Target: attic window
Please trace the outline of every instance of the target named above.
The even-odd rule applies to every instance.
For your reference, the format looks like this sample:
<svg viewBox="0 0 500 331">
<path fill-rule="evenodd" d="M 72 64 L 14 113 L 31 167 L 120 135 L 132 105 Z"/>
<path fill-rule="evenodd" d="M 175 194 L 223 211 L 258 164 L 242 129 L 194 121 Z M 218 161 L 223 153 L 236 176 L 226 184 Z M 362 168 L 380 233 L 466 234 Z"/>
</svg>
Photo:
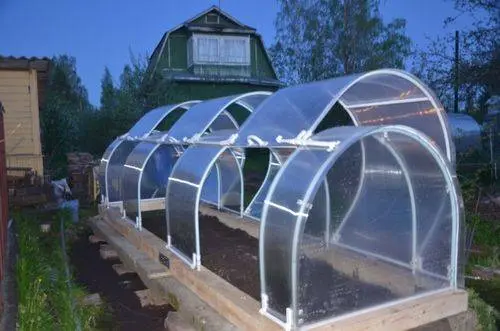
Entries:
<svg viewBox="0 0 500 331">
<path fill-rule="evenodd" d="M 199 34 L 194 34 L 188 42 L 188 62 L 190 66 L 194 64 L 230 65 L 250 65 L 250 40 L 248 36 L 230 36 Z"/>
<path fill-rule="evenodd" d="M 211 24 L 218 24 L 219 22 L 219 15 L 217 14 L 207 14 L 205 17 L 205 22 Z"/>
</svg>

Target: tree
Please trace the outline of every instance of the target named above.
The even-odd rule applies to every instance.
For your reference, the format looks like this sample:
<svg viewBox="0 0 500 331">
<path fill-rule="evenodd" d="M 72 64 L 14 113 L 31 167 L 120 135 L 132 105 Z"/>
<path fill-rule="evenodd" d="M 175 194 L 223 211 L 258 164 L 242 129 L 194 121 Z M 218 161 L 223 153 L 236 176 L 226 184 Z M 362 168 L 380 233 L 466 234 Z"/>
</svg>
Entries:
<svg viewBox="0 0 500 331">
<path fill-rule="evenodd" d="M 84 129 L 81 124 L 84 114 L 94 111 L 88 100 L 88 94 L 79 77 L 76 70 L 76 62 L 75 58 L 64 55 L 52 58 L 52 66 L 47 86 L 47 91 L 45 103 L 41 108 L 41 123 L 42 147 L 48 169 L 53 176 L 65 176 L 66 153 L 78 150 L 81 146 L 83 141 L 88 138 Z"/>
<path fill-rule="evenodd" d="M 101 80 L 101 96 L 100 101 L 101 105 L 101 109 L 111 110 L 116 106 L 115 101 L 116 103 L 116 94 L 117 92 L 114 86 L 113 79 L 108 67 L 105 67 L 105 71 Z"/>
<path fill-rule="evenodd" d="M 457 16 L 447 18 L 444 23 L 447 27 L 460 16 L 467 14 L 473 19 L 472 28 L 459 30 L 460 57 L 458 69 L 459 97 L 463 108 L 480 120 L 486 111 L 486 102 L 491 96 L 500 94 L 500 82 L 498 78 L 500 74 L 500 32 L 500 2 L 496 0 L 453 0 L 458 12 Z M 454 33 L 433 40 L 428 48 L 418 53 L 414 63 L 414 71 L 435 90 L 447 109 L 452 109 L 455 82 Z"/>
<path fill-rule="evenodd" d="M 379 12 L 379 0 L 279 0 L 280 8 L 276 21 L 276 40 L 270 49 L 270 53 L 279 76 L 288 84 L 300 83 L 386 67 L 402 68 L 411 51 L 411 41 L 405 34 L 406 21 L 402 19 L 397 19 L 385 25 Z"/>
</svg>

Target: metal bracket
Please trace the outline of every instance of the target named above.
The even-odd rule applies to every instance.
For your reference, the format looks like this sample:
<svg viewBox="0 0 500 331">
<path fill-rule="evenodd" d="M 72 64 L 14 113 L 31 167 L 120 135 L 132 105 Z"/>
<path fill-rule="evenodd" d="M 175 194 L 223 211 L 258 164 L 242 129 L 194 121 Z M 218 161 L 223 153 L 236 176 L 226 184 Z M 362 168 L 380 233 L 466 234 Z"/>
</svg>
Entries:
<svg viewBox="0 0 500 331">
<path fill-rule="evenodd" d="M 268 145 L 268 142 L 263 140 L 259 137 L 255 135 L 249 135 L 247 138 L 247 142 L 249 146 L 257 146 L 264 147 Z"/>
<path fill-rule="evenodd" d="M 292 330 L 293 316 L 293 312 L 291 308 L 286 308 L 286 321 L 284 322 L 278 318 L 274 315 L 269 313 L 268 310 L 269 306 L 268 305 L 268 301 L 269 299 L 266 293 L 261 293 L 261 301 L 262 305 L 260 311 L 259 309 L 259 313 L 265 316 L 282 327 L 287 331 L 288 331 Z"/>
<path fill-rule="evenodd" d="M 411 267 L 412 265 L 413 273 L 414 273 L 418 270 L 422 270 L 423 264 L 422 257 L 419 255 L 418 255 L 414 257 L 410 263 Z"/>
<path fill-rule="evenodd" d="M 227 139 L 219 142 L 220 145 L 224 146 L 233 145 L 236 140 L 238 136 L 238 134 L 236 133 L 234 134 L 233 134 Z"/>
<path fill-rule="evenodd" d="M 298 198 L 297 203 L 300 206 L 304 206 L 307 211 L 310 211 L 312 209 L 313 205 L 312 203 L 305 203 L 303 200 L 299 199 Z"/>
<path fill-rule="evenodd" d="M 137 216 L 136 218 L 136 222 L 135 227 L 138 231 L 142 231 L 142 220 L 141 218 Z"/>
<path fill-rule="evenodd" d="M 202 134 L 203 133 L 195 133 L 191 138 L 185 137 L 183 138 L 183 142 L 189 143 L 192 144 L 196 143 L 201 138 Z"/>
<path fill-rule="evenodd" d="M 297 146 L 323 147 L 329 152 L 331 152 L 336 149 L 336 148 L 340 143 L 340 141 L 319 141 L 311 140 L 310 138 L 312 134 L 308 131 L 302 130 L 295 138 L 287 139 L 280 135 L 276 137 L 276 142 L 282 144 L 287 144 Z"/>
<path fill-rule="evenodd" d="M 453 277 L 454 277 L 456 272 L 455 268 L 450 265 L 448 265 L 447 268 L 447 277 L 452 281 L 453 281 Z"/>
</svg>

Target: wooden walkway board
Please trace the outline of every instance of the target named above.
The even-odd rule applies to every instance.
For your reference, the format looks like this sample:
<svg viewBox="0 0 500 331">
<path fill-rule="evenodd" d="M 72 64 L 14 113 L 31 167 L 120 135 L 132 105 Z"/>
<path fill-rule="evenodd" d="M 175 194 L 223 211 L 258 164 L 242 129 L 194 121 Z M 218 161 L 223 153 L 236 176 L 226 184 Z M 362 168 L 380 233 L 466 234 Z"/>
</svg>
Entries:
<svg viewBox="0 0 500 331">
<path fill-rule="evenodd" d="M 126 267 L 125 265 L 121 264 L 113 264 L 112 267 L 114 270 L 119 276 L 130 273 L 134 273 L 136 272 Z"/>
</svg>

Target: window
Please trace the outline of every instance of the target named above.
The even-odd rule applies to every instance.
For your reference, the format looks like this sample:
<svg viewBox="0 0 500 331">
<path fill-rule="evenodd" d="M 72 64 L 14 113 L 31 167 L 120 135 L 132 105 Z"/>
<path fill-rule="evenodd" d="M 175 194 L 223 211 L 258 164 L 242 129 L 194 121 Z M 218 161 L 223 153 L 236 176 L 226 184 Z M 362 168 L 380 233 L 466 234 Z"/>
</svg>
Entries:
<svg viewBox="0 0 500 331">
<path fill-rule="evenodd" d="M 196 63 L 196 61 L 207 63 L 215 63 L 219 62 L 219 42 L 218 38 L 208 37 L 198 38 L 197 43 L 197 47 L 195 48 L 196 54 L 194 58 Z"/>
<path fill-rule="evenodd" d="M 202 34 L 194 34 L 190 39 L 188 43 L 188 59 L 189 65 L 196 64 L 234 65 L 250 65 L 250 48 L 249 37 L 231 36 L 222 36 Z"/>
<path fill-rule="evenodd" d="M 215 24 L 219 23 L 219 15 L 215 14 L 207 14 L 205 17 L 205 22 L 208 23 Z"/>
</svg>

